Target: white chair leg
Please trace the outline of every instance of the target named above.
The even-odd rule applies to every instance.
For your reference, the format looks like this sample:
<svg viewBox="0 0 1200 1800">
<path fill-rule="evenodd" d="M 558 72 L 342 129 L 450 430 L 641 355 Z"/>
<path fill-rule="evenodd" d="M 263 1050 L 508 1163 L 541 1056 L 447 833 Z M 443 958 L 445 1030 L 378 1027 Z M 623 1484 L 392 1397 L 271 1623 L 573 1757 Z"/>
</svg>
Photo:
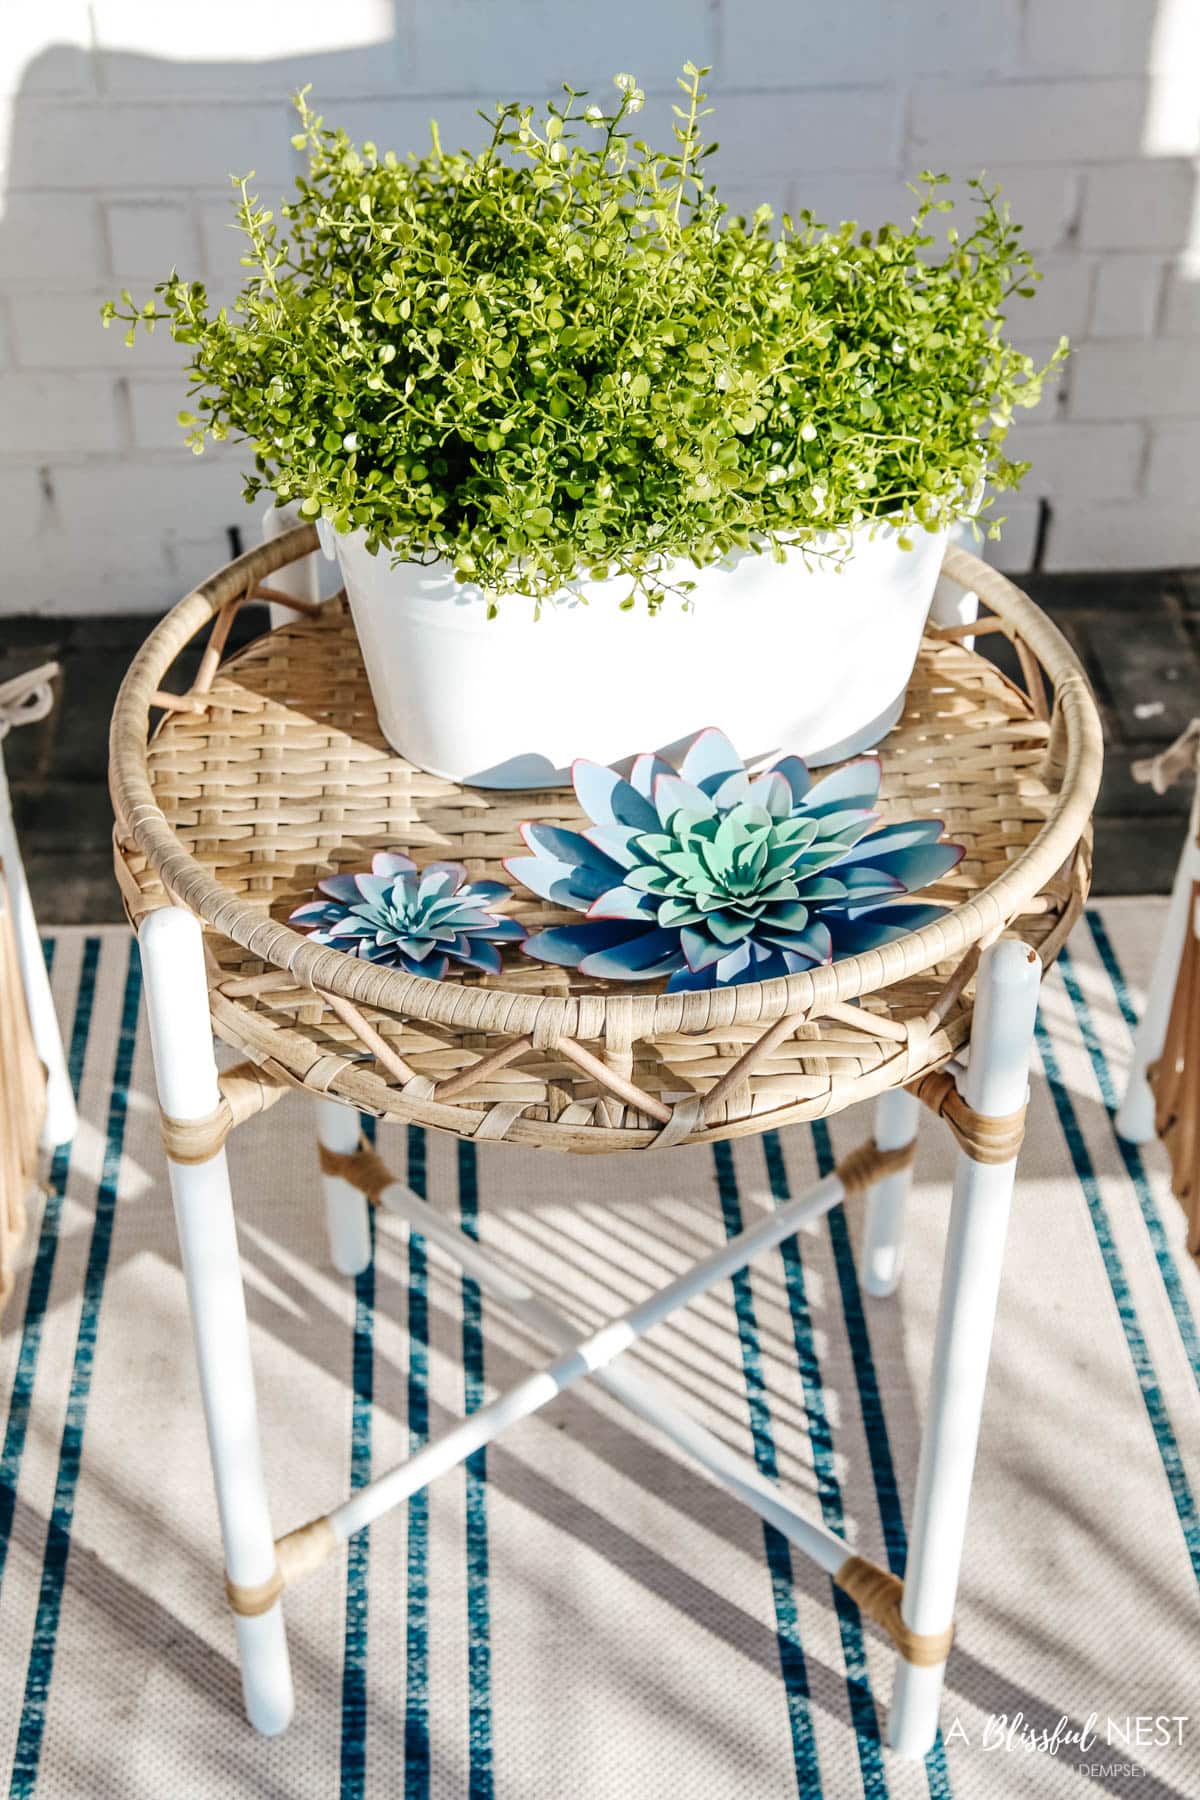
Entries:
<svg viewBox="0 0 1200 1800">
<path fill-rule="evenodd" d="M 0 755 L 0 853 L 11 910 L 16 949 L 35 1049 L 46 1071 L 45 1113 L 41 1134 L 42 1148 L 52 1149 L 74 1137 L 77 1125 L 77 1113 L 41 944 L 12 819 L 10 796 L 3 759 Z"/>
<path fill-rule="evenodd" d="M 355 1276 L 368 1266 L 372 1255 L 368 1201 L 361 1192 L 339 1177 L 321 1173 L 331 1261 L 340 1274 Z M 327 1149 L 342 1154 L 351 1153 L 358 1148 L 360 1136 L 359 1115 L 353 1108 L 339 1102 L 319 1099 L 315 1102 L 318 1143 Z"/>
<path fill-rule="evenodd" d="M 860 1286 L 870 1297 L 889 1297 L 897 1288 L 903 1264 L 903 1231 L 912 1173 L 910 1166 L 883 1176 L 867 1192 L 860 1264 Z M 901 1087 L 883 1092 L 876 1104 L 873 1139 L 881 1150 L 897 1150 L 912 1144 L 917 1135 L 920 1101 Z"/>
<path fill-rule="evenodd" d="M 1016 1161 L 982 1165 L 961 1151 L 956 1171 L 926 1420 L 919 1460 L 913 1521 L 901 1609 L 902 1620 L 913 1632 L 935 1635 L 952 1624 Z M 1038 956 L 1019 942 L 1001 941 L 985 952 L 980 965 L 969 1063 L 963 1083 L 964 1098 L 977 1113 L 999 1119 L 1018 1110 L 1024 1100 L 1041 971 Z M 945 1665 L 919 1666 L 899 1658 L 889 1724 L 889 1743 L 904 1756 L 926 1755 L 936 1736 Z"/>
<path fill-rule="evenodd" d="M 255 1586 L 271 1579 L 277 1564 L 260 1451 L 252 1366 L 236 1231 L 224 1149 L 198 1165 L 167 1161 L 192 1323 L 228 1576 L 238 1585 Z M 219 1101 L 200 928 L 193 915 L 177 907 L 150 912 L 139 929 L 158 1096 L 164 1114 L 184 1122 L 203 1119 Z M 281 1604 L 278 1600 L 254 1618 L 235 1615 L 246 1711 L 253 1726 L 270 1736 L 285 1729 L 293 1711 L 293 1692 Z"/>
<path fill-rule="evenodd" d="M 1130 1074 L 1116 1117 L 1116 1129 L 1125 1140 L 1141 1144 L 1155 1136 L 1155 1101 L 1145 1073 L 1161 1054 L 1185 941 L 1192 922 L 1190 918 L 1193 884 L 1200 879 L 1200 786 L 1198 782 L 1186 838 L 1178 864 L 1167 915 L 1161 935 L 1145 1007 L 1135 1033 Z"/>
</svg>

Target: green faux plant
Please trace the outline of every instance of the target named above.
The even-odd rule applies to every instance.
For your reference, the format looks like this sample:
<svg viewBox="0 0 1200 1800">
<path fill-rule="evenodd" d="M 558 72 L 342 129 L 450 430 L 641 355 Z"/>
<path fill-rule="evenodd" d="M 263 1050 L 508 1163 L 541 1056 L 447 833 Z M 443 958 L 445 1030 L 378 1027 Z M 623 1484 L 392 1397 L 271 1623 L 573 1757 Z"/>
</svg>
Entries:
<svg viewBox="0 0 1200 1800">
<path fill-rule="evenodd" d="M 235 433 L 254 447 L 247 500 L 264 489 L 404 560 L 450 560 L 461 580 L 545 600 L 573 577 L 624 574 L 652 606 L 661 604 L 673 558 L 705 565 L 740 547 L 785 557 L 789 545 L 829 551 L 829 538 L 867 519 L 930 532 L 981 509 L 1025 472 L 1002 452 L 1015 407 L 1032 405 L 1067 344 L 1040 370 L 1004 338 L 1005 306 L 1038 278 L 998 195 L 974 181 L 974 222 L 935 253 L 929 222 L 951 205 L 939 192 L 947 176 L 923 174 L 910 226 L 825 228 L 806 211 L 774 228 L 770 207 L 734 217 L 705 178 L 703 69 L 686 64 L 672 150 L 654 150 L 629 130 L 645 96 L 622 74 L 609 110 L 567 86 L 562 106 L 498 105 L 482 150 L 444 152 L 434 125 L 430 153 L 405 160 L 332 130 L 297 96 L 308 173 L 277 219 L 236 179 L 248 278 L 233 310 L 211 311 L 204 286 L 172 274 L 146 305 L 107 303 L 102 317 L 151 330 L 161 320 L 191 352 L 192 410 L 179 414 L 194 450 Z"/>
</svg>

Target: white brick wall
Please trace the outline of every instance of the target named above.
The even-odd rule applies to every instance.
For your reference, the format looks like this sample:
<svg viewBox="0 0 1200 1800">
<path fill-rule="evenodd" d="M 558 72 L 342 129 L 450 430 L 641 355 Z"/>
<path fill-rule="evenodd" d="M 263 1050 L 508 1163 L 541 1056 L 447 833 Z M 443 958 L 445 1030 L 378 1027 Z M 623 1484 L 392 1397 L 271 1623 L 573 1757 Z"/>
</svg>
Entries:
<svg viewBox="0 0 1200 1800">
<path fill-rule="evenodd" d="M 928 163 L 962 179 L 982 169 L 1001 184 L 1047 274 L 1035 300 L 1012 314 L 1018 340 L 1036 354 L 1066 330 L 1079 348 L 1056 392 L 1013 432 L 1013 451 L 1034 464 L 1021 495 L 1009 499 L 1000 563 L 1021 570 L 1033 554 L 1045 501 L 1044 555 L 1050 568 L 1200 564 L 1200 165 L 1200 4 L 1195 0 L 994 0 L 986 7 L 931 0 L 854 0 L 842 7 L 783 0 L 369 0 L 291 0 L 287 8 L 218 0 L 190 10 L 121 0 L 42 0 L 6 7 L 0 38 L 0 497 L 5 607 L 57 612 L 162 607 L 226 555 L 230 527 L 255 530 L 241 499 L 238 449 L 194 459 L 181 445 L 182 355 L 160 331 L 131 354 L 96 318 L 100 300 L 127 284 L 141 295 L 175 263 L 225 301 L 237 290 L 240 242 L 229 228 L 229 172 L 255 170 L 257 188 L 272 199 L 294 172 L 289 92 L 309 80 L 326 115 L 402 151 L 425 142 L 431 111 L 450 140 L 478 135 L 475 107 L 502 98 L 545 99 L 561 80 L 606 85 L 614 70 L 631 68 L 650 92 L 646 131 L 664 130 L 675 68 L 687 57 L 712 62 L 719 175 L 736 206 L 772 203 L 872 225 L 906 212 L 906 181 Z"/>
</svg>

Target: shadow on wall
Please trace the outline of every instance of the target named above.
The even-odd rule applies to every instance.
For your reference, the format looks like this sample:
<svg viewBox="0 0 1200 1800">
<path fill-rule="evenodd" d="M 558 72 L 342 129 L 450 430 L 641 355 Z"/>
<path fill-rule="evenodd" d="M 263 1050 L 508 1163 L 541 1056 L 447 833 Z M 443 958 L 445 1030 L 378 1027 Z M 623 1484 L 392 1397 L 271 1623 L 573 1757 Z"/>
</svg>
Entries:
<svg viewBox="0 0 1200 1800">
<path fill-rule="evenodd" d="M 1191 0 L 997 0 L 985 13 L 932 0 L 860 0 L 851 17 L 784 1 L 672 0 L 658 8 L 533 0 L 347 0 L 337 11 L 335 47 L 327 8 L 249 9 L 220 0 L 193 19 L 125 0 L 63 1 L 40 34 L 35 8 L 4 36 L 0 65 L 7 148 L 0 201 L 0 446 L 5 585 L 0 607 L 14 613 L 157 612 L 226 557 L 235 533 L 254 535 L 258 516 L 241 503 L 242 451 L 226 446 L 196 460 L 182 447 L 183 355 L 161 331 L 129 353 L 118 330 L 101 331 L 98 304 L 125 285 L 143 299 L 174 263 L 228 301 L 241 278 L 227 175 L 255 170 L 255 189 L 272 204 L 298 170 L 288 95 L 305 82 L 328 117 L 401 152 L 426 144 L 431 113 L 447 142 L 477 142 L 484 129 L 475 112 L 501 98 L 548 99 L 563 79 L 606 90 L 616 69 L 632 68 L 649 94 L 647 136 L 669 128 L 674 73 L 687 56 L 711 64 L 720 187 L 736 209 L 771 203 L 871 225 L 907 214 L 906 180 L 927 165 L 999 180 L 1046 276 L 1015 325 L 1024 347 L 1042 357 L 1064 330 L 1078 347 L 1061 383 L 1011 441 L 1034 465 L 995 559 L 1011 570 L 1200 564 L 1200 540 L 1191 521 L 1200 489 L 1200 294 L 1195 279 L 1200 13 Z"/>
</svg>

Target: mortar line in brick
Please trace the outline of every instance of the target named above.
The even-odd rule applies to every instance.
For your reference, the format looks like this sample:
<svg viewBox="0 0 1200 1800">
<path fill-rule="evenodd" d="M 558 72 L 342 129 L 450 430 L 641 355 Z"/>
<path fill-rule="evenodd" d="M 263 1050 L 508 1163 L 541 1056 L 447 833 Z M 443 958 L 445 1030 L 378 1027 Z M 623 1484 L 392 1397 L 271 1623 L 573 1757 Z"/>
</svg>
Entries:
<svg viewBox="0 0 1200 1800">
<path fill-rule="evenodd" d="M 1150 421 L 1141 422 L 1142 438 L 1134 491 L 1136 497 L 1147 497 L 1148 481 L 1152 450 L 1153 430 Z"/>
<path fill-rule="evenodd" d="M 723 64 L 725 48 L 725 18 L 723 0 L 708 0 L 707 9 L 711 24 L 712 36 L 713 64 L 714 70 L 719 70 Z"/>
<path fill-rule="evenodd" d="M 913 160 L 913 143 L 915 119 L 914 110 L 914 89 L 911 82 L 903 92 L 900 110 L 900 140 L 898 148 L 898 171 L 903 176 Z"/>
<path fill-rule="evenodd" d="M 135 449 L 135 440 L 130 376 L 120 375 L 116 377 L 114 389 L 114 403 L 117 416 L 118 432 L 123 437 L 125 452 Z"/>
<path fill-rule="evenodd" d="M 99 240 L 105 277 L 110 281 L 115 280 L 115 260 L 109 212 L 109 204 L 107 196 L 98 191 L 94 196 L 94 204 L 97 210 L 99 225 Z"/>
<path fill-rule="evenodd" d="M 1163 258 L 1159 269 L 1158 286 L 1153 313 L 1150 337 L 1157 339 L 1167 337 L 1167 315 L 1171 284 L 1171 275 L 1176 262 L 1181 260 L 1186 251 L 1182 249 L 1169 253 Z"/>
<path fill-rule="evenodd" d="M 1086 176 L 1083 169 L 1074 167 L 1071 176 L 1071 199 L 1061 241 L 1061 249 L 1073 249 L 1078 246 L 1082 228 L 1082 220 L 1086 194 Z"/>
<path fill-rule="evenodd" d="M 104 65 L 97 25 L 95 5 L 90 0 L 87 7 L 88 27 L 88 60 L 91 86 L 94 93 L 102 98 L 107 92 L 104 74 Z"/>
</svg>

